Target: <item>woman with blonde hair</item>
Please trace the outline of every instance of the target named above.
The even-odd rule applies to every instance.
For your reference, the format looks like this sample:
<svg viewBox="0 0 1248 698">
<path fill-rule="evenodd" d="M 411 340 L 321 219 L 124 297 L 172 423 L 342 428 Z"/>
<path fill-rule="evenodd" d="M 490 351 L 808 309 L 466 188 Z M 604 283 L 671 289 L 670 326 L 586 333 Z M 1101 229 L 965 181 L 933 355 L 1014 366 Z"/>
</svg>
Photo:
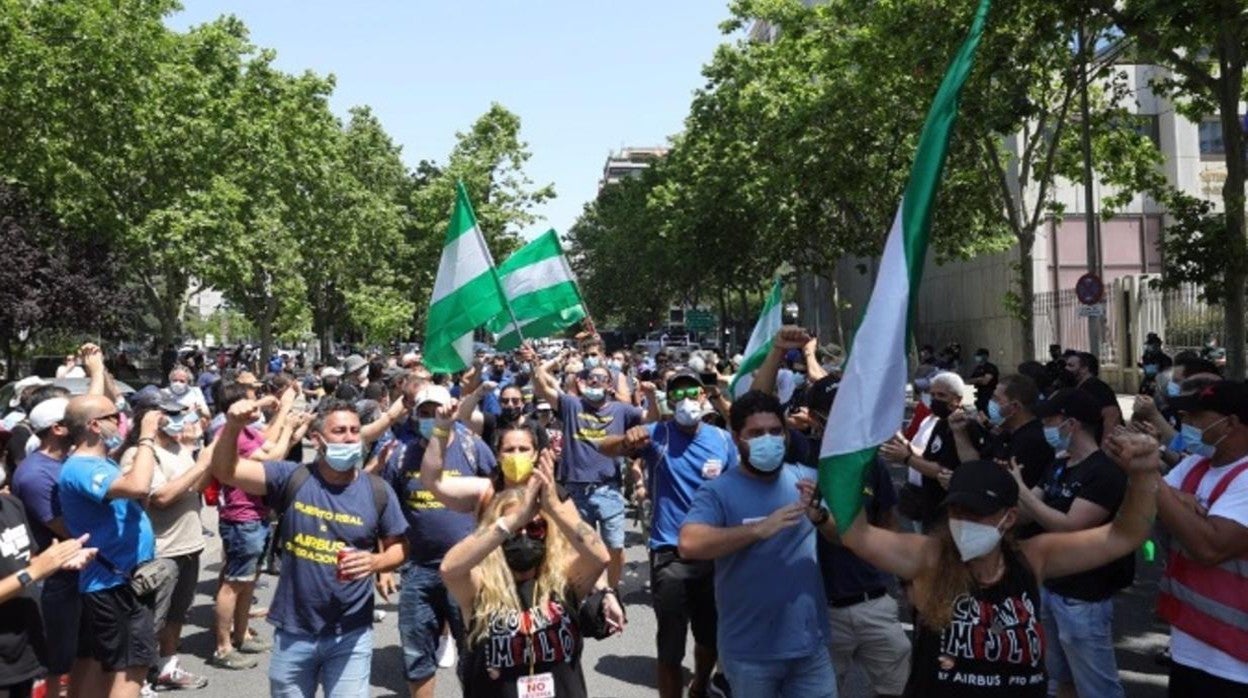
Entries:
<svg viewBox="0 0 1248 698">
<path fill-rule="evenodd" d="M 602 618 L 601 595 L 609 592 L 593 590 L 609 559 L 606 547 L 594 530 L 580 519 L 573 503 L 559 501 L 551 474 L 551 459 L 545 451 L 525 486 L 498 491 L 485 506 L 475 533 L 455 545 L 444 557 L 440 571 L 450 593 L 460 605 L 468 632 L 468 656 L 463 667 L 464 695 L 469 698 L 531 696 L 583 697 L 588 695 L 580 662 L 584 634 Z"/>
</svg>

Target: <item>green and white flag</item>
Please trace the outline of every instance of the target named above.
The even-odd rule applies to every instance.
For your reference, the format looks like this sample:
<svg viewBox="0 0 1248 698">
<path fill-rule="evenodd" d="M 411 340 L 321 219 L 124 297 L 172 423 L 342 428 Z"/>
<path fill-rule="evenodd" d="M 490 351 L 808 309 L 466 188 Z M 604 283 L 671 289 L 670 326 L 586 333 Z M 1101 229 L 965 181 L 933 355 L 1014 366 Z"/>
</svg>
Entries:
<svg viewBox="0 0 1248 698">
<path fill-rule="evenodd" d="M 758 320 L 747 343 L 742 363 L 729 385 L 729 392 L 734 400 L 749 391 L 753 378 L 753 374 L 763 362 L 771 349 L 776 335 L 782 325 L 782 282 L 777 278 L 764 304 Z"/>
<path fill-rule="evenodd" d="M 904 194 L 887 239 L 873 291 L 856 335 L 825 430 L 820 453 L 819 486 L 841 530 L 847 530 L 859 511 L 864 470 L 874 462 L 878 446 L 890 438 L 902 423 L 907 375 L 906 343 L 909 320 L 920 283 L 928 244 L 931 217 L 958 108 L 958 96 L 969 73 L 986 21 L 991 0 L 981 0 L 968 35 L 945 75 L 927 115 Z"/>
<path fill-rule="evenodd" d="M 473 356 L 473 332 L 505 309 L 505 301 L 491 257 L 462 183 L 457 183 L 455 206 L 449 224 L 433 291 L 426 325 L 424 359 L 430 371 L 436 373 L 452 373 L 468 369 Z"/>
<path fill-rule="evenodd" d="M 498 268 L 498 276 L 511 309 L 510 313 L 505 309 L 490 321 L 488 328 L 497 335 L 496 348 L 506 351 L 519 347 L 522 334 L 524 339 L 548 337 L 575 324 L 586 316 L 586 310 L 573 273 L 567 262 L 555 230 L 550 230 L 515 252 Z"/>
</svg>

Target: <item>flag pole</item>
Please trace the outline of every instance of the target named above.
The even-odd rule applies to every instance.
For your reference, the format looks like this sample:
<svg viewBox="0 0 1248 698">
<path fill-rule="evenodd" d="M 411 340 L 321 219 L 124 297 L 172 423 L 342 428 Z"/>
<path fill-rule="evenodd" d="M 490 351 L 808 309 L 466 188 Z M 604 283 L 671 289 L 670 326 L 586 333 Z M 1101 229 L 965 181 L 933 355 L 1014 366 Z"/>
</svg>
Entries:
<svg viewBox="0 0 1248 698">
<path fill-rule="evenodd" d="M 491 273 L 493 277 L 500 296 L 522 344 L 525 340 L 523 332 L 520 326 L 505 290 L 502 285 L 497 273 L 497 267 L 493 259 L 492 255 L 484 238 L 484 232 L 482 229 L 479 241 L 482 246 L 484 254 L 490 265 Z M 466 188 L 461 180 L 457 180 L 457 187 L 464 191 L 466 197 Z M 480 229 L 479 222 L 477 227 Z"/>
</svg>

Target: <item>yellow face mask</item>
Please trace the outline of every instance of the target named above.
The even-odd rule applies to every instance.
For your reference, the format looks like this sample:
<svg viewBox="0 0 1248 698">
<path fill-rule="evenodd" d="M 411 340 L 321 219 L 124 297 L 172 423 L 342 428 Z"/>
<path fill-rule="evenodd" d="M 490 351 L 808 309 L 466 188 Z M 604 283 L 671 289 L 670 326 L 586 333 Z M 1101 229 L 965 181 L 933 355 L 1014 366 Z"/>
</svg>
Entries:
<svg viewBox="0 0 1248 698">
<path fill-rule="evenodd" d="M 515 484 L 522 484 L 528 480 L 535 467 L 535 454 L 528 452 L 512 452 L 502 454 L 499 459 L 499 464 L 507 482 Z"/>
</svg>

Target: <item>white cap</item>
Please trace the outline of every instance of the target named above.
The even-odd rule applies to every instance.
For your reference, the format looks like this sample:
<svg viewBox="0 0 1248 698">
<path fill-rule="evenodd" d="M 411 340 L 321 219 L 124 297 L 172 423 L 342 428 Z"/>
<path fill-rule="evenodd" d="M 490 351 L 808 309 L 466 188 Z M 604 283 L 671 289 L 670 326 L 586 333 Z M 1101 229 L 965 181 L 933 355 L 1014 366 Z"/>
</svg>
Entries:
<svg viewBox="0 0 1248 698">
<path fill-rule="evenodd" d="M 32 432 L 37 434 L 63 420 L 68 403 L 68 399 L 63 397 L 55 397 L 43 401 L 34 407 L 28 417 L 31 426 Z"/>
<path fill-rule="evenodd" d="M 447 388 L 431 383 L 422 388 L 415 396 L 415 403 L 417 407 L 425 403 L 433 403 L 443 407 L 451 404 L 452 398 Z"/>
<path fill-rule="evenodd" d="M 321 378 L 341 377 L 343 372 L 336 368 L 330 367 L 324 367 L 321 372 Z"/>
<path fill-rule="evenodd" d="M 21 379 L 14 384 L 14 393 L 9 405 L 12 409 L 20 406 L 22 392 L 29 387 L 37 386 L 41 387 L 53 384 L 52 382 L 33 375 Z"/>
<path fill-rule="evenodd" d="M 419 361 L 420 355 L 414 352 L 408 352 L 401 357 L 400 365 L 405 365 L 410 362 L 414 362 Z"/>
</svg>

